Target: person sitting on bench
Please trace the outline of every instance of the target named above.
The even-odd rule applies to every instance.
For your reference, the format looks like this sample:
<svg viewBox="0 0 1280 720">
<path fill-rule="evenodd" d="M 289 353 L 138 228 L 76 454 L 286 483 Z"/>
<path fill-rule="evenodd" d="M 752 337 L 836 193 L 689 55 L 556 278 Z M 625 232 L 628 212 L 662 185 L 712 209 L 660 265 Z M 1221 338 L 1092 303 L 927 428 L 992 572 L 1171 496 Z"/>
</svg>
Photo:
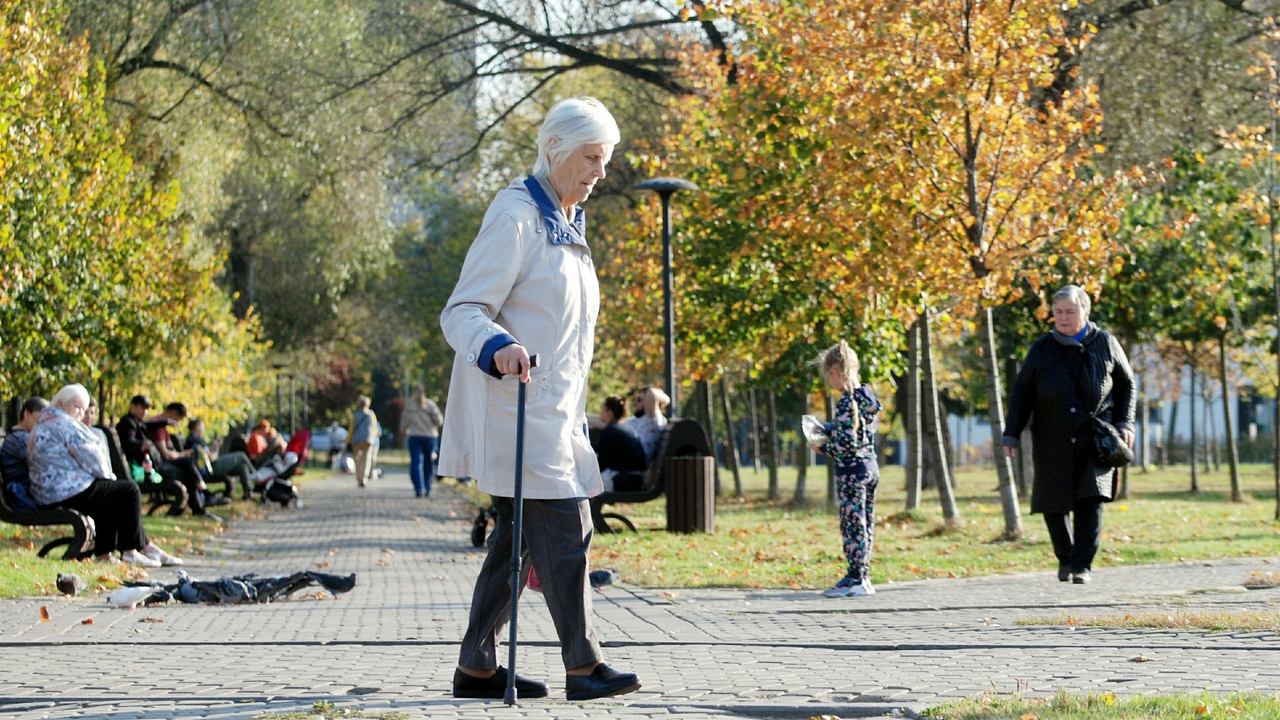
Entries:
<svg viewBox="0 0 1280 720">
<path fill-rule="evenodd" d="M 163 412 L 147 420 L 150 436 L 161 461 L 155 464 L 155 468 L 163 478 L 180 480 L 186 487 L 192 512 L 197 515 L 204 514 L 205 505 L 215 506 L 228 504 L 231 499 L 221 495 L 210 495 L 205 492 L 207 488 L 195 460 L 195 451 L 180 449 L 171 436 L 169 428 L 180 424 L 188 415 L 186 405 L 174 401 L 166 405 Z"/>
<path fill-rule="evenodd" d="M 640 440 L 631 428 L 619 422 L 626 416 L 625 402 L 617 396 L 610 396 L 604 400 L 600 412 L 600 419 L 603 425 L 593 442 L 606 492 L 617 491 L 622 492 L 642 490 L 644 485 L 644 472 L 647 466 L 644 448 Z"/>
<path fill-rule="evenodd" d="M 644 450 L 646 464 L 652 461 L 663 430 L 669 421 L 663 414 L 671 399 L 662 389 L 655 386 L 647 386 L 638 392 L 635 404 L 635 416 L 627 420 L 627 424 L 640 440 Z"/>
<path fill-rule="evenodd" d="M 188 436 L 185 443 L 187 449 L 197 453 L 197 460 L 202 452 L 209 461 L 209 474 L 214 475 L 233 476 L 239 479 L 244 499 L 249 500 L 252 488 L 251 477 L 255 469 L 247 454 L 239 451 L 219 453 L 221 442 L 216 439 L 212 444 L 206 440 L 206 429 L 203 420 L 195 419 L 188 422 Z M 197 465 L 204 465 L 201 461 Z"/>
<path fill-rule="evenodd" d="M 64 386 L 53 398 L 52 405 L 41 412 L 29 440 L 30 481 L 33 499 L 43 507 L 55 506 L 78 511 L 92 518 L 95 526 L 95 550 L 98 562 L 110 562 L 114 551 L 119 551 L 123 562 L 148 567 L 182 564 L 182 560 L 165 552 L 148 539 L 142 526 L 141 511 L 141 493 L 136 483 L 129 480 L 114 480 L 108 457 L 92 432 L 82 421 L 90 399 L 87 389 L 78 384 Z"/>
<path fill-rule="evenodd" d="M 30 495 L 28 460 L 28 438 L 40 415 L 49 406 L 49 402 L 39 397 L 31 397 L 22 406 L 21 421 L 11 429 L 0 446 L 0 475 L 4 480 L 4 489 L 9 506 L 20 512 L 30 512 L 38 510 L 38 505 Z"/>
<path fill-rule="evenodd" d="M 246 447 L 246 452 L 255 468 L 262 468 L 268 465 L 277 456 L 282 456 L 285 451 L 286 443 L 277 431 L 270 424 L 266 419 L 261 419 L 249 436 Z"/>
</svg>

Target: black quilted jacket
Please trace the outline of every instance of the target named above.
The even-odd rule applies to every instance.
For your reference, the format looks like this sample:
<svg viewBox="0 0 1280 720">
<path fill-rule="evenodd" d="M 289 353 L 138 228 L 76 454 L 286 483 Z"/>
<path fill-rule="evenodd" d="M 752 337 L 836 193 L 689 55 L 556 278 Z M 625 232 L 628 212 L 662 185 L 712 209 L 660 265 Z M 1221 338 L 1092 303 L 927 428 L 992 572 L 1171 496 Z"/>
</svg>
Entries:
<svg viewBox="0 0 1280 720">
<path fill-rule="evenodd" d="M 1034 513 L 1071 513 L 1075 499 L 1099 497 L 1111 500 L 1112 484 L 1110 468 L 1096 468 L 1092 462 L 1092 429 L 1088 419 L 1095 408 L 1104 407 L 1099 416 L 1120 428 L 1133 428 L 1137 399 L 1133 389 L 1133 374 L 1123 350 L 1115 338 L 1090 322 L 1087 334 L 1081 343 L 1052 332 L 1036 341 L 1029 350 L 1012 388 L 1005 426 L 1004 444 L 1014 442 L 1031 420 L 1032 452 L 1035 473 L 1030 510 Z M 1077 385 L 1073 371 L 1081 374 Z"/>
</svg>

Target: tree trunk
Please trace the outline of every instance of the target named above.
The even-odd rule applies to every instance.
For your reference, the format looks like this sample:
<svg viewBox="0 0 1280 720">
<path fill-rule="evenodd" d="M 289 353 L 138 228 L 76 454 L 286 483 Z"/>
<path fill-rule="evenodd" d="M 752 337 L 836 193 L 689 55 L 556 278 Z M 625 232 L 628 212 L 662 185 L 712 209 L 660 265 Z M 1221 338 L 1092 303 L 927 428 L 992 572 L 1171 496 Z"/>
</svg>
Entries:
<svg viewBox="0 0 1280 720">
<path fill-rule="evenodd" d="M 722 413 L 724 418 L 726 433 L 726 463 L 730 464 L 734 480 L 734 493 L 736 497 L 743 497 L 743 491 L 738 450 L 732 419 L 727 383 L 722 374 L 718 382 Z"/>
<path fill-rule="evenodd" d="M 1128 480 L 1129 482 L 1129 465 L 1126 465 L 1120 469 L 1119 484 L 1116 499 L 1128 499 L 1129 495 Z"/>
<path fill-rule="evenodd" d="M 714 417 L 714 407 L 711 397 L 710 383 L 705 379 L 697 381 L 696 388 L 700 417 L 705 423 L 707 438 L 713 458 L 714 486 L 714 494 L 718 497 L 723 493 L 717 457 L 717 441 Z"/>
<path fill-rule="evenodd" d="M 1034 462 L 1034 443 L 1029 425 L 1023 432 L 1020 438 L 1020 445 L 1017 459 L 1021 466 L 1020 485 L 1020 494 L 1023 498 L 1029 495 L 1034 484 L 1035 473 Z"/>
<path fill-rule="evenodd" d="M 1239 467 L 1238 447 L 1229 398 L 1229 387 L 1228 368 L 1224 333 L 1219 339 L 1219 365 L 1220 381 L 1223 388 L 1224 420 L 1227 442 L 1230 477 L 1231 498 L 1232 502 L 1243 502 L 1243 497 Z"/>
<path fill-rule="evenodd" d="M 946 461 L 946 472 L 952 488 L 956 487 L 957 447 L 954 441 L 949 421 L 949 415 L 944 404 L 939 400 L 938 410 Z"/>
<path fill-rule="evenodd" d="M 1172 402 L 1170 418 L 1165 437 L 1164 444 L 1165 448 L 1162 454 L 1163 469 L 1173 464 L 1170 456 L 1175 438 L 1176 421 L 1179 415 L 1180 401 L 1180 396 Z"/>
<path fill-rule="evenodd" d="M 807 442 L 801 442 L 796 463 L 797 479 L 793 504 L 800 506 L 807 506 L 807 471 L 809 464 L 809 446 Z M 802 398 L 802 414 L 810 414 L 810 397 L 808 392 L 804 390 Z"/>
<path fill-rule="evenodd" d="M 1201 425 L 1201 430 L 1204 470 L 1206 474 L 1216 470 L 1212 465 L 1212 450 L 1211 439 L 1216 431 L 1214 424 L 1211 403 L 1210 379 L 1205 373 L 1200 376 L 1200 389 L 1202 402 Z"/>
<path fill-rule="evenodd" d="M 765 437 L 767 441 L 768 483 L 768 499 L 773 500 L 780 499 L 780 492 L 778 476 L 778 451 L 776 415 L 776 399 L 775 392 L 771 387 L 766 394 L 766 422 Z"/>
<path fill-rule="evenodd" d="M 906 472 L 906 511 L 917 510 L 920 506 L 922 463 L 922 437 L 920 379 L 920 320 L 918 319 L 907 329 L 908 341 L 908 361 L 906 407 L 903 413 L 906 448 L 905 468 Z"/>
<path fill-rule="evenodd" d="M 1191 492 L 1198 492 L 1197 441 L 1195 405 L 1195 385 L 1196 375 L 1194 365 L 1190 371 L 1190 385 L 1188 396 L 1190 427 L 1189 457 L 1191 476 Z"/>
<path fill-rule="evenodd" d="M 761 468 L 761 446 L 760 427 L 758 409 L 755 388 L 749 389 L 749 400 L 751 420 L 751 438 L 753 445 L 753 449 L 752 458 L 755 472 L 758 474 Z"/>
<path fill-rule="evenodd" d="M 1139 384 L 1138 417 L 1139 432 L 1138 437 L 1138 449 L 1141 455 L 1141 467 L 1144 474 L 1151 471 L 1149 434 L 1150 436 L 1150 406 L 1146 392 L 1146 386 L 1145 375 L 1138 375 Z"/>
<path fill-rule="evenodd" d="M 995 342 L 992 309 L 986 308 L 981 311 L 983 331 L 983 352 L 986 369 L 986 387 L 988 403 L 988 415 L 991 429 L 993 458 L 997 470 L 1005 527 L 1005 539 L 1015 539 L 1021 537 L 1023 532 L 1018 495 L 1010 460 L 1005 454 L 1001 445 L 1004 415 L 1002 400 L 1003 396 L 999 374 L 999 366 Z"/>
<path fill-rule="evenodd" d="M 923 387 L 925 394 L 925 422 L 935 467 L 938 471 L 937 476 L 937 485 L 945 523 L 950 526 L 960 525 L 960 516 L 952 490 L 952 484 L 947 464 L 947 453 L 943 443 L 942 412 L 939 400 L 932 356 L 930 323 L 926 314 L 922 327 L 921 341 L 922 355 Z"/>
</svg>

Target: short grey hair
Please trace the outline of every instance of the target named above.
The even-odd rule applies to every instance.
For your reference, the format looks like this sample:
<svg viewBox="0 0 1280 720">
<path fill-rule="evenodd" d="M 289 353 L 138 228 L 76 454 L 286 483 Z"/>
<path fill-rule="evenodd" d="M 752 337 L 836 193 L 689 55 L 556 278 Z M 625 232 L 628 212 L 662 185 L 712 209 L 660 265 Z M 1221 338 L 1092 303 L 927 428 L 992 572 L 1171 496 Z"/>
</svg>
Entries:
<svg viewBox="0 0 1280 720">
<path fill-rule="evenodd" d="M 1066 285 L 1056 292 L 1052 297 L 1052 303 L 1056 303 L 1060 299 L 1068 301 L 1077 306 L 1082 313 L 1089 315 L 1091 308 L 1091 300 L 1087 292 L 1080 287 L 1075 285 Z"/>
<path fill-rule="evenodd" d="M 51 404 L 63 410 L 72 400 L 81 399 L 87 408 L 91 400 L 91 397 L 86 388 L 80 384 L 70 384 L 63 387 L 56 393 L 52 399 Z"/>
<path fill-rule="evenodd" d="M 552 107 L 543 122 L 537 138 L 538 155 L 533 171 L 536 176 L 548 173 L 553 165 L 558 164 L 567 156 L 585 145 L 598 143 L 612 146 L 620 143 L 620 133 L 614 118 L 600 101 L 589 96 L 562 100 Z M 553 138 L 558 141 L 552 149 L 548 147 Z"/>
</svg>

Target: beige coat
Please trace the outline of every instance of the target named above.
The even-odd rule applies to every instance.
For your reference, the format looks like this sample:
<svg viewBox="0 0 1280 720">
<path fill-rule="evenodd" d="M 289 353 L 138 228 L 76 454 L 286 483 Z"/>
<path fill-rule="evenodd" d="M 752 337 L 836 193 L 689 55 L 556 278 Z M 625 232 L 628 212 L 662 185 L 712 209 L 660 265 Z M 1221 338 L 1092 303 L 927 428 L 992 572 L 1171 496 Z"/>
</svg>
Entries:
<svg viewBox="0 0 1280 720">
<path fill-rule="evenodd" d="M 440 475 L 477 478 L 479 489 L 495 496 L 513 497 L 514 489 L 517 378 L 495 379 L 476 366 L 484 344 L 494 335 L 508 333 L 540 359 L 527 389 L 524 478 L 524 496 L 535 500 L 592 497 L 604 491 L 597 462 L 585 430 L 585 404 L 599 302 L 599 290 L 590 251 L 579 244 L 551 245 L 542 215 L 521 180 L 517 180 L 496 196 L 466 257 L 457 285 L 440 318 L 445 337 L 455 351 L 439 464 Z"/>
</svg>

